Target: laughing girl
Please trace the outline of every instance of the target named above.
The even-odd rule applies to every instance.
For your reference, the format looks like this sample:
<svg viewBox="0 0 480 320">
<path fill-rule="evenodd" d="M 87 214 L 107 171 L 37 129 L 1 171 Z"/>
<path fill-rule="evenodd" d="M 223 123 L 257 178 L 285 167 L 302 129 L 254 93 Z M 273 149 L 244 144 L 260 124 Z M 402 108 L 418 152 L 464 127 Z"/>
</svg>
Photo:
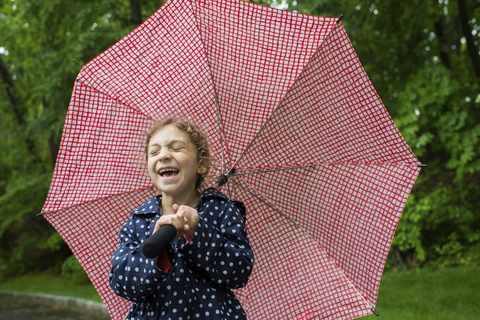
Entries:
<svg viewBox="0 0 480 320">
<path fill-rule="evenodd" d="M 231 290 L 245 286 L 253 268 L 253 252 L 249 244 L 245 224 L 245 209 L 242 203 L 230 200 L 222 193 L 212 188 L 200 192 L 200 187 L 208 172 L 210 159 L 207 140 L 200 128 L 183 120 L 168 118 L 156 124 L 147 135 L 145 151 L 149 175 L 159 191 L 159 195 L 153 197 L 136 209 L 120 231 L 120 243 L 113 255 L 109 280 L 111 288 L 120 296 L 133 302 L 126 319 L 246 319 L 245 312 Z M 177 231 L 175 239 L 155 258 L 147 258 L 140 249 L 141 245 L 164 225 L 173 225 Z"/>
</svg>

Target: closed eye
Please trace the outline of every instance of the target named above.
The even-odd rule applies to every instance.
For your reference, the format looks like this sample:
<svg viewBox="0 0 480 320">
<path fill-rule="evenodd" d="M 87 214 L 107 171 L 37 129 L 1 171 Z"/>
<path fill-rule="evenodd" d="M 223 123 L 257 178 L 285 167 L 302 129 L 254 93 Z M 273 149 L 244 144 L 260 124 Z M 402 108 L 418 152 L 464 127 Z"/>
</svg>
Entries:
<svg viewBox="0 0 480 320">
<path fill-rule="evenodd" d="M 172 146 L 171 149 L 175 151 L 178 151 L 184 149 L 184 148 L 185 147 L 180 144 L 176 144 Z"/>
<path fill-rule="evenodd" d="M 148 153 L 151 155 L 154 155 L 159 153 L 160 151 L 161 150 L 157 150 L 155 149 L 156 150 L 152 150 Z"/>
</svg>

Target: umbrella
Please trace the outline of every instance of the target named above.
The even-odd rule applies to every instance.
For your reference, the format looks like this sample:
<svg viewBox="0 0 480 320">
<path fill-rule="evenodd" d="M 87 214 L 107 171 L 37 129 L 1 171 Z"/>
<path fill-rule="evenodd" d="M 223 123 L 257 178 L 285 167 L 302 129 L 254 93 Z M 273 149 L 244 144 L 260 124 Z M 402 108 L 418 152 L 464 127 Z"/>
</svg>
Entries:
<svg viewBox="0 0 480 320">
<path fill-rule="evenodd" d="M 206 186 L 214 185 L 217 176 L 225 174 L 230 180 L 221 188 L 230 198 L 243 201 L 247 209 L 247 228 L 255 256 L 255 266 L 247 286 L 235 292 L 250 319 L 351 319 L 374 312 L 381 275 L 395 229 L 407 198 L 420 169 L 420 164 L 399 133 L 364 71 L 339 19 L 304 15 L 233 0 L 169 0 L 143 24 L 82 68 L 74 87 L 50 191 L 42 212 L 62 236 L 86 271 L 114 319 L 123 319 L 131 303 L 116 296 L 107 284 L 111 255 L 118 243 L 118 231 L 134 209 L 155 193 L 141 155 L 145 131 L 154 121 L 169 116 L 181 116 L 202 126 L 209 139 L 213 162 Z"/>
</svg>

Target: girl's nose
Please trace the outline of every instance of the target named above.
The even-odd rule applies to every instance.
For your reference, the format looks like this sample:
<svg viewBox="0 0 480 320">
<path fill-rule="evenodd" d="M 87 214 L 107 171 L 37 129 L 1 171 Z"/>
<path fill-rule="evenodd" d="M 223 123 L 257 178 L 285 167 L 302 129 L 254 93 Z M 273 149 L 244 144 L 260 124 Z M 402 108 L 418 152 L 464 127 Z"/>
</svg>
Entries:
<svg viewBox="0 0 480 320">
<path fill-rule="evenodd" d="M 171 159 L 171 155 L 169 150 L 167 150 L 163 149 L 160 153 L 158 157 L 158 161 L 163 161 Z"/>
</svg>

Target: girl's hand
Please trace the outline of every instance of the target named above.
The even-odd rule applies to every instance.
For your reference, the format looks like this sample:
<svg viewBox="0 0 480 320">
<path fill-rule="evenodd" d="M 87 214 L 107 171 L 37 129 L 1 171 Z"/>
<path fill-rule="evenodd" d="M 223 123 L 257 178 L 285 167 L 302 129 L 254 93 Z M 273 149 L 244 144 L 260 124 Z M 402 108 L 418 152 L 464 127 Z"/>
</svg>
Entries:
<svg viewBox="0 0 480 320">
<path fill-rule="evenodd" d="M 189 206 L 183 205 L 179 206 L 175 203 L 172 207 L 177 216 L 184 218 L 185 223 L 182 232 L 183 232 L 182 236 L 184 236 L 187 241 L 191 241 L 194 235 L 196 229 L 198 225 L 200 217 L 197 210 Z"/>
<path fill-rule="evenodd" d="M 166 225 L 173 225 L 177 230 L 177 235 L 174 240 L 178 239 L 179 238 L 184 235 L 184 227 L 187 223 L 188 222 L 185 218 L 180 216 L 176 214 L 166 214 L 161 216 L 157 222 L 156 222 L 154 230 L 152 234 L 154 234 L 161 226 Z"/>
</svg>

